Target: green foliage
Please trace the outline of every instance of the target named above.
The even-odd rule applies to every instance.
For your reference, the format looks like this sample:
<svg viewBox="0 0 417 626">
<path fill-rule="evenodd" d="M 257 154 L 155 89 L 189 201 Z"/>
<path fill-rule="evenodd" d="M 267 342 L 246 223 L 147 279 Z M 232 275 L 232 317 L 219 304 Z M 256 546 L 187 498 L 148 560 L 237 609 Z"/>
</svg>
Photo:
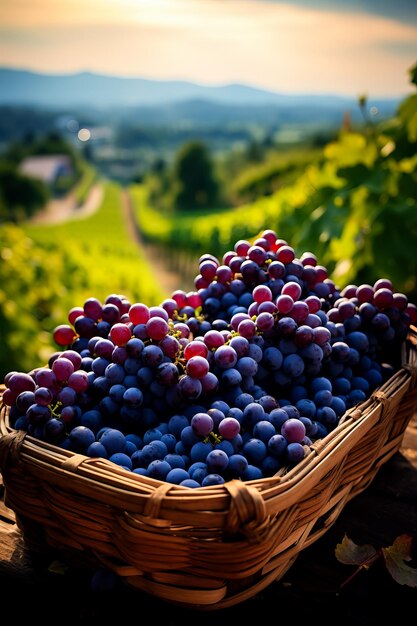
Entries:
<svg viewBox="0 0 417 626">
<path fill-rule="evenodd" d="M 73 306 L 70 302 L 69 282 L 75 293 L 80 289 L 82 282 L 82 265 L 73 255 L 70 248 L 62 249 L 59 244 L 45 248 L 37 244 L 18 227 L 10 224 L 0 228 L 0 248 L 1 252 L 0 277 L 0 380 L 10 370 L 28 371 L 34 367 L 44 364 L 49 354 L 55 349 L 48 333 L 57 323 L 66 323 L 67 307 Z"/>
<path fill-rule="evenodd" d="M 113 184 L 106 184 L 104 200 L 98 212 L 90 217 L 56 225 L 19 228 L 10 224 L 0 227 L 0 381 L 8 371 L 16 370 L 27 371 L 44 363 L 48 357 L 58 347 L 53 344 L 51 333 L 56 324 L 67 323 L 68 310 L 74 306 L 82 306 L 87 298 L 93 296 L 103 300 L 111 293 L 124 294 L 133 302 L 138 300 L 157 305 L 166 296 L 158 286 L 153 271 L 143 253 L 129 240 L 121 208 L 120 188 Z"/>
<path fill-rule="evenodd" d="M 74 188 L 78 202 L 81 203 L 87 194 L 95 177 L 95 169 L 86 163 L 78 152 L 64 139 L 56 133 L 50 133 L 38 139 L 31 135 L 27 135 L 22 141 L 11 144 L 5 152 L 0 156 L 0 197 L 2 201 L 0 205 L 0 222 L 10 221 L 19 222 L 32 216 L 35 212 L 43 207 L 51 196 L 60 196 L 64 195 Z M 50 186 L 38 179 L 22 175 L 19 171 L 19 165 L 24 158 L 35 155 L 54 155 L 57 154 L 69 156 L 73 171 L 70 174 L 59 176 L 55 182 Z"/>
<path fill-rule="evenodd" d="M 50 195 L 47 187 L 42 181 L 28 177 L 19 173 L 13 165 L 4 164 L 0 164 L 0 197 L 2 201 L 0 205 L 0 222 L 11 221 L 16 222 L 32 215 L 38 210 L 44 206 Z"/>
<path fill-rule="evenodd" d="M 163 295 L 155 280 L 153 273 L 144 254 L 129 238 L 127 228 L 122 211 L 120 187 L 114 183 L 106 182 L 103 201 L 98 211 L 91 216 L 81 220 L 75 220 L 47 227 L 43 226 L 27 226 L 24 231 L 37 243 L 47 248 L 56 245 L 71 248 L 74 258 L 79 259 L 82 264 L 84 285 L 83 296 L 88 297 L 92 295 L 101 299 L 115 290 L 128 296 L 154 304 L 160 301 Z"/>
<path fill-rule="evenodd" d="M 261 196 L 268 196 L 284 186 L 292 183 L 300 173 L 301 169 L 316 160 L 320 153 L 317 149 L 304 148 L 306 149 L 287 150 L 281 153 L 276 151 L 267 157 L 264 162 L 256 165 L 252 164 L 248 167 L 243 167 L 238 174 L 229 185 L 229 195 L 234 205 L 243 203 L 253 202 Z"/>
<path fill-rule="evenodd" d="M 405 292 L 413 301 L 417 301 L 417 258 L 415 251 L 417 236 L 417 94 L 411 94 L 402 102 L 393 118 L 378 125 L 366 121 L 362 129 L 353 131 L 342 129 L 337 138 L 324 147 L 321 154 L 302 167 L 297 178 L 271 195 L 231 210 L 212 210 L 187 216 L 179 211 L 174 218 L 158 215 L 143 191 L 141 198 L 141 224 L 146 237 L 174 249 L 178 246 L 196 254 L 207 252 L 220 256 L 240 238 L 252 239 L 264 228 L 271 228 L 295 247 L 298 254 L 310 249 L 327 266 L 340 287 L 347 283 L 372 282 L 384 275 L 392 280 L 396 289 Z"/>
<path fill-rule="evenodd" d="M 216 203 L 218 195 L 218 185 L 214 175 L 213 165 L 207 148 L 200 142 L 195 141 L 185 144 L 177 154 L 174 166 L 174 191 L 173 198 L 174 206 L 178 209 L 185 209 L 206 208 L 211 207 Z"/>
</svg>

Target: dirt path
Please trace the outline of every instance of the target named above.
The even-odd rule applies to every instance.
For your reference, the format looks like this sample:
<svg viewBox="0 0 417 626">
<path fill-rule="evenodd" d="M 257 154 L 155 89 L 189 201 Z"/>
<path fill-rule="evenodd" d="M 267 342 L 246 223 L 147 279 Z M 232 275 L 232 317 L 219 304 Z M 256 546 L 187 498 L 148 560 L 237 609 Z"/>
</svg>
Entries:
<svg viewBox="0 0 417 626">
<path fill-rule="evenodd" d="M 139 247 L 143 250 L 150 264 L 154 271 L 156 280 L 169 297 L 172 292 L 178 289 L 184 289 L 181 276 L 168 268 L 159 254 L 157 248 L 145 242 L 142 237 L 133 213 L 132 201 L 128 190 L 124 189 L 121 192 L 122 196 L 122 200 L 121 204 L 124 218 L 130 239 Z"/>
<path fill-rule="evenodd" d="M 155 279 L 160 285 L 168 297 L 177 289 L 191 290 L 193 287 L 176 271 L 167 267 L 167 263 L 161 257 L 158 248 L 144 241 L 142 237 L 134 216 L 131 197 L 127 189 L 121 189 L 121 207 L 129 238 L 144 252 L 155 274 Z M 78 207 L 74 194 L 69 194 L 63 198 L 51 200 L 44 209 L 31 220 L 31 224 L 57 224 L 72 220 L 85 218 L 94 213 L 99 207 L 102 201 L 104 190 L 102 184 L 96 183 L 91 189 L 83 205 Z"/>
<path fill-rule="evenodd" d="M 83 205 L 78 207 L 74 193 L 70 193 L 66 196 L 62 198 L 50 200 L 44 209 L 34 216 L 30 223 L 35 224 L 55 224 L 65 222 L 69 220 L 82 219 L 92 215 L 99 207 L 102 201 L 104 191 L 102 183 L 95 183 L 90 190 Z"/>
</svg>

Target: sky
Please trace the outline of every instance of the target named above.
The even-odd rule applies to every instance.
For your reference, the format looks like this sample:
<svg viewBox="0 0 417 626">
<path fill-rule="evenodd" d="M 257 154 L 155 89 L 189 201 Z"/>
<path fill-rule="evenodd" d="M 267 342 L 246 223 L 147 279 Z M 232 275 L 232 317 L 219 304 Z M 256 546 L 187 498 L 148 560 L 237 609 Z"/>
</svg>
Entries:
<svg viewBox="0 0 417 626">
<path fill-rule="evenodd" d="M 399 97 L 411 91 L 408 71 L 417 60 L 417 0 L 296 0 L 292 1 L 266 0 L 0 0 L 0 66 L 58 74 L 91 71 L 103 74 L 166 80 L 187 80 L 202 84 L 244 83 L 282 93 L 330 93 L 354 96 L 365 94 L 375 97 Z"/>
</svg>

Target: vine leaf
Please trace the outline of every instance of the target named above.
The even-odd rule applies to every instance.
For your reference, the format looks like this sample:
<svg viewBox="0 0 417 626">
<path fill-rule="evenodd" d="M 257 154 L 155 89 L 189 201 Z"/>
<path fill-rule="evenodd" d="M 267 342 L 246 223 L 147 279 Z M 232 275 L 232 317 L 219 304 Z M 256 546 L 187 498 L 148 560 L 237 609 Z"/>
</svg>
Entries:
<svg viewBox="0 0 417 626">
<path fill-rule="evenodd" d="M 336 545 L 335 554 L 338 561 L 344 564 L 357 566 L 356 570 L 342 583 L 341 588 L 353 579 L 352 578 L 364 569 L 368 569 L 376 561 L 380 558 L 383 558 L 386 567 L 390 575 L 397 583 L 417 589 L 417 569 L 409 566 L 406 562 L 412 560 L 412 537 L 406 534 L 401 535 L 396 538 L 391 546 L 387 547 L 383 547 L 377 550 L 371 544 L 358 545 L 345 534 L 341 543 Z"/>
<path fill-rule="evenodd" d="M 335 551 L 335 555 L 339 562 L 349 565 L 356 565 L 362 567 L 367 567 L 368 562 L 376 558 L 378 554 L 376 549 L 371 544 L 358 545 L 345 534 L 341 543 L 337 544 Z"/>
<path fill-rule="evenodd" d="M 386 548 L 382 548 L 382 551 L 386 566 L 393 579 L 399 584 L 417 588 L 417 569 L 411 567 L 406 564 L 406 562 L 411 560 L 412 537 L 408 535 L 401 535 L 395 539 L 393 545 Z"/>
</svg>

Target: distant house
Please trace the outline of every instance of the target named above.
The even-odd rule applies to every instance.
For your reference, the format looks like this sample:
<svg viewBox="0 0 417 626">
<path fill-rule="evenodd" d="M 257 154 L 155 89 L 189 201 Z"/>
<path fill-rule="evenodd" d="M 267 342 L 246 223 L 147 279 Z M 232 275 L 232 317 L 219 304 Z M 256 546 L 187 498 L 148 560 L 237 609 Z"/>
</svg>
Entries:
<svg viewBox="0 0 417 626">
<path fill-rule="evenodd" d="M 49 186 L 53 186 L 61 176 L 67 176 L 73 174 L 73 168 L 70 158 L 66 155 L 58 155 L 38 155 L 27 157 L 20 163 L 19 170 L 20 173 L 29 177 L 40 179 Z"/>
</svg>

